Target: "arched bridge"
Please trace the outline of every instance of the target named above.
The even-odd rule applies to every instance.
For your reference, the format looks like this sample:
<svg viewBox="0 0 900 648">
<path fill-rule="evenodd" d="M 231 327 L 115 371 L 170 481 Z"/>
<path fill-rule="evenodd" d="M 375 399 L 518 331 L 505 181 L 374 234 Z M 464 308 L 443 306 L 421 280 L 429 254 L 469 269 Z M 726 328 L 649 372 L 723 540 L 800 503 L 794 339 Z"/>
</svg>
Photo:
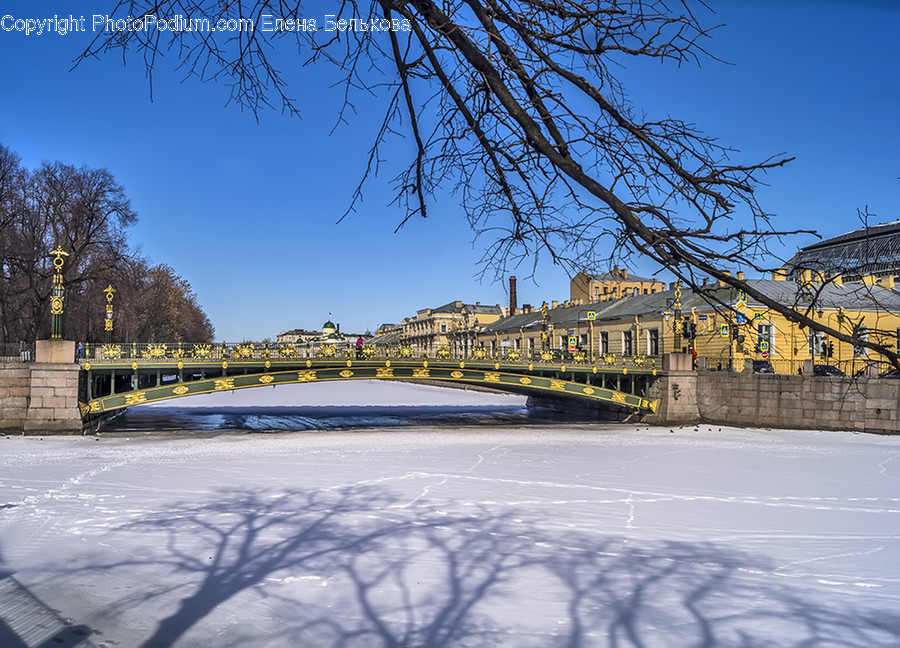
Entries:
<svg viewBox="0 0 900 648">
<path fill-rule="evenodd" d="M 529 395 L 553 397 L 639 411 L 656 412 L 657 401 L 648 398 L 649 388 L 662 369 L 659 356 L 622 356 L 605 354 L 595 357 L 579 352 L 568 354 L 555 349 L 529 353 L 516 349 L 502 349 L 498 354 L 480 346 L 462 353 L 445 347 L 423 352 L 408 346 L 366 346 L 361 349 L 324 346 L 314 350 L 293 344 L 244 342 L 232 344 L 151 343 L 147 344 L 91 344 L 78 351 L 83 374 L 79 406 L 85 418 L 130 406 L 205 393 L 273 385 L 363 379 L 431 381 L 449 383 L 476 384 L 493 389 Z"/>
</svg>

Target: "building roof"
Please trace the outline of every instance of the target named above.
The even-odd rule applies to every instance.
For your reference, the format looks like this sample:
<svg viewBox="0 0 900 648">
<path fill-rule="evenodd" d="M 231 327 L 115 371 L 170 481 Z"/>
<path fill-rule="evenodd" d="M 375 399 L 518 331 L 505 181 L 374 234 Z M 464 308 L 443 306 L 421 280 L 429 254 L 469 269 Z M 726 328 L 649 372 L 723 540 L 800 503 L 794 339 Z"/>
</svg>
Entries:
<svg viewBox="0 0 900 648">
<path fill-rule="evenodd" d="M 885 275 L 900 274 L 900 220 L 882 224 L 865 227 L 804 247 L 784 265 L 783 269 L 794 275 L 799 269 L 809 269 L 821 272 L 829 276 L 841 274 L 848 280 L 853 280 L 865 275 Z"/>
<path fill-rule="evenodd" d="M 606 272 L 604 273 L 596 274 L 586 273 L 590 279 L 597 281 L 608 282 L 633 282 L 664 283 L 654 277 L 650 278 L 629 274 L 626 277 L 619 273 L 613 272 Z"/>
<path fill-rule="evenodd" d="M 900 311 L 900 290 L 891 290 L 878 285 L 868 286 L 861 283 L 827 284 L 814 284 L 809 288 L 801 286 L 794 281 L 748 280 L 747 284 L 782 304 L 803 308 L 815 303 L 816 308 L 868 311 Z M 673 289 L 662 292 L 629 296 L 619 299 L 552 309 L 548 310 L 548 321 L 557 329 L 586 322 L 588 310 L 596 312 L 596 321 L 605 321 L 662 315 L 666 310 L 673 311 L 674 295 Z M 731 287 L 712 284 L 702 294 L 683 287 L 681 300 L 682 312 L 688 315 L 692 309 L 709 312 L 720 306 L 713 304 L 716 299 L 727 304 L 734 304 L 738 297 L 737 290 Z M 540 329 L 542 321 L 540 309 L 528 313 L 521 313 L 497 321 L 484 327 L 486 333 L 510 333 Z M 756 300 L 749 298 L 745 301 L 749 307 L 764 308 Z"/>
</svg>

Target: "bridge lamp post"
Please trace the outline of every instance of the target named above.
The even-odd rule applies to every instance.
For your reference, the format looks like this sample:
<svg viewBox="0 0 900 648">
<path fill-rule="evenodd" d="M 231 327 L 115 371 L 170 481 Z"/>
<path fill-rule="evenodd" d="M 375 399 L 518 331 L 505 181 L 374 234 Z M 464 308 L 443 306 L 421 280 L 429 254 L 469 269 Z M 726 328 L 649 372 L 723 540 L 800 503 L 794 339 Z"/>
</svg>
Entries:
<svg viewBox="0 0 900 648">
<path fill-rule="evenodd" d="M 105 293 L 107 302 L 106 305 L 106 311 L 104 323 L 105 341 L 108 345 L 112 342 L 113 328 L 113 305 L 112 305 L 115 289 L 109 284 L 107 288 L 103 291 Z"/>
<path fill-rule="evenodd" d="M 63 256 L 70 256 L 58 245 L 56 249 L 51 252 L 50 256 L 54 256 L 53 263 L 55 270 L 52 281 L 51 298 L 51 340 L 61 340 L 63 335 L 63 319 L 65 291 L 63 283 L 62 270 L 64 263 Z"/>
<path fill-rule="evenodd" d="M 673 324 L 674 338 L 674 353 L 680 353 L 682 338 L 681 323 L 682 309 L 681 299 L 682 295 L 680 280 L 675 283 L 675 293 L 674 300 L 667 301 L 667 307 L 670 306 L 674 309 L 674 320 Z M 668 307 L 664 314 L 665 319 L 668 323 L 669 314 Z"/>
</svg>

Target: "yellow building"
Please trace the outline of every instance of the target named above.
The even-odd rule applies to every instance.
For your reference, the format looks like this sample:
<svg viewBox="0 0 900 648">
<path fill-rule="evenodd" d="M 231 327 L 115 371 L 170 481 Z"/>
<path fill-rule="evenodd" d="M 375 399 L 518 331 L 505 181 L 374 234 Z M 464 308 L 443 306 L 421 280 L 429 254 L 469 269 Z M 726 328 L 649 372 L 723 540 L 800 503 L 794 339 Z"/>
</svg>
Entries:
<svg viewBox="0 0 900 648">
<path fill-rule="evenodd" d="M 470 348 L 474 343 L 477 332 L 485 325 L 499 320 L 504 314 L 503 308 L 498 305 L 466 304 L 461 301 L 455 301 L 433 309 L 429 308 L 419 310 L 414 317 L 405 318 L 400 326 L 401 333 L 399 337 L 400 343 L 413 346 L 419 352 L 434 353 L 439 347 L 453 347 L 461 351 Z"/>
<path fill-rule="evenodd" d="M 590 274 L 583 270 L 570 280 L 570 300 L 582 299 L 587 302 L 597 302 L 622 298 L 626 296 L 644 295 L 662 292 L 666 289 L 666 285 L 655 278 L 649 278 L 633 275 L 629 276 L 628 270 L 614 266 L 611 272 L 596 275 Z"/>
<path fill-rule="evenodd" d="M 579 350 L 595 357 L 605 354 L 632 356 L 695 351 L 701 368 L 743 371 L 747 360 L 768 361 L 777 373 L 798 373 L 807 361 L 814 365 L 832 365 L 852 376 L 864 370 L 870 360 L 881 361 L 860 347 L 799 326 L 729 286 L 712 283 L 701 287 L 701 295 L 685 288 L 679 298 L 675 290 L 636 295 L 612 301 L 567 304 L 522 313 L 487 326 L 476 342 L 495 353 L 510 349 L 539 350 L 543 348 L 567 350 L 573 337 Z M 748 280 L 748 284 L 774 300 L 808 312 L 810 317 L 845 334 L 871 340 L 900 351 L 900 296 L 891 277 L 864 277 L 860 283 L 842 283 L 838 277 L 827 283 L 817 282 L 811 274 L 804 274 L 800 282 L 784 281 L 780 275 L 770 280 Z"/>
</svg>

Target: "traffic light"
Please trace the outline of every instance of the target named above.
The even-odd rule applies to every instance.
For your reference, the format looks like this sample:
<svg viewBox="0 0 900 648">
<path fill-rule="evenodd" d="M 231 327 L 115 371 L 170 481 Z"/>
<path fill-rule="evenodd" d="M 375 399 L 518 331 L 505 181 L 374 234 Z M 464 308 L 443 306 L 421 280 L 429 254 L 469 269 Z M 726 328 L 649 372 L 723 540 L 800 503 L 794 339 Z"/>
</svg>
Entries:
<svg viewBox="0 0 900 648">
<path fill-rule="evenodd" d="M 690 339 L 690 334 L 689 321 L 685 319 L 682 323 L 682 334 L 686 339 Z"/>
<path fill-rule="evenodd" d="M 827 357 L 829 358 L 833 357 L 834 349 L 834 343 L 830 341 L 827 345 Z"/>
<path fill-rule="evenodd" d="M 693 339 L 696 337 L 696 323 L 692 322 L 691 320 L 690 327 L 690 338 Z"/>
</svg>

